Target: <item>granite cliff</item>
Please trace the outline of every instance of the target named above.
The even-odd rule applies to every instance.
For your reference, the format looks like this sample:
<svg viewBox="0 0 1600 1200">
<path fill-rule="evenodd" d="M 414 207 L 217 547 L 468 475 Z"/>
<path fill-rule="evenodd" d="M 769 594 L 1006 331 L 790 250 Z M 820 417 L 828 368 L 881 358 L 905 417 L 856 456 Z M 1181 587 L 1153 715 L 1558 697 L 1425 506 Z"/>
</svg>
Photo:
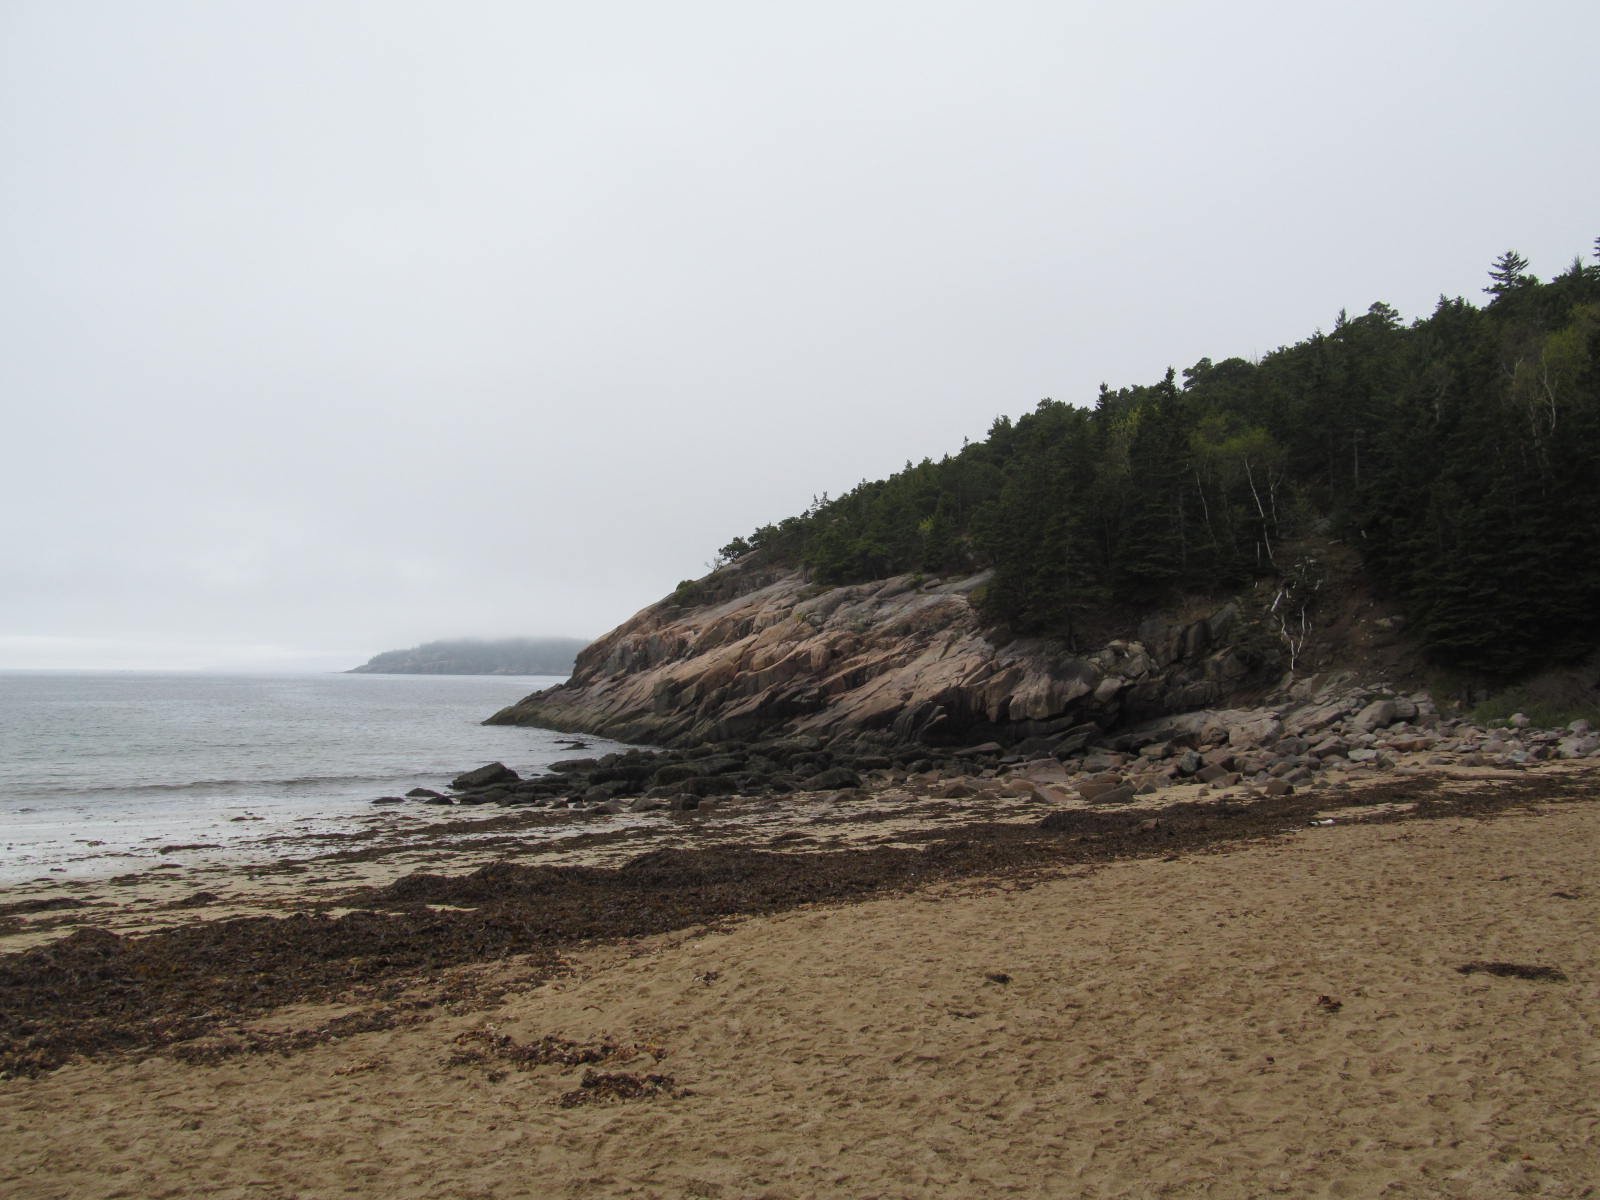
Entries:
<svg viewBox="0 0 1600 1200">
<path fill-rule="evenodd" d="M 571 679 L 496 713 L 488 723 L 535 725 L 663 746 L 798 735 L 951 746 L 990 741 L 1042 752 L 1069 753 L 1115 727 L 1215 704 L 1280 672 L 1275 661 L 1262 661 L 1248 649 L 1249 624 L 1236 604 L 1223 604 L 1193 620 L 1147 620 L 1135 638 L 1113 640 L 1085 654 L 1039 638 L 992 642 L 972 601 L 988 574 L 932 581 L 911 575 L 828 588 L 813 584 L 802 572 L 736 562 L 646 609 L 580 653 Z"/>
</svg>

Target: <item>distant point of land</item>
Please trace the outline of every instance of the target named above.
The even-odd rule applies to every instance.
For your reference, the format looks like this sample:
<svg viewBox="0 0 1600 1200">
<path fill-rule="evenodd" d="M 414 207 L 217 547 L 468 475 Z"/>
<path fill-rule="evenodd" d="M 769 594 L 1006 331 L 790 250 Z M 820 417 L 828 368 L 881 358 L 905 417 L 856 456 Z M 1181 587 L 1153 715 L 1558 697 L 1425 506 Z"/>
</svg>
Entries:
<svg viewBox="0 0 1600 1200">
<path fill-rule="evenodd" d="M 558 637 L 543 638 L 467 639 L 433 641 L 409 649 L 384 652 L 346 673 L 461 675 L 568 675 L 572 670 L 576 656 L 588 643 L 585 639 Z"/>
</svg>

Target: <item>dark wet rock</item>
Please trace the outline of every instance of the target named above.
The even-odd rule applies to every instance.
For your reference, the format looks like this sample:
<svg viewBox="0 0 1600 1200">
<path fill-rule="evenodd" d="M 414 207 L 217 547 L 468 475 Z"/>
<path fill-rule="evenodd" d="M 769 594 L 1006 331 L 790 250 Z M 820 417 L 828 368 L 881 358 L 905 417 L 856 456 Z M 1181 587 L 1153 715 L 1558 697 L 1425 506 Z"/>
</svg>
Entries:
<svg viewBox="0 0 1600 1200">
<path fill-rule="evenodd" d="M 588 770 L 599 766 L 599 760 L 595 758 L 576 758 L 555 761 L 549 764 L 549 770 L 560 773 L 573 773 Z"/>
<path fill-rule="evenodd" d="M 406 797 L 414 799 L 423 799 L 431 797 L 438 797 L 443 794 L 435 790 L 423 787 L 418 787 L 410 790 L 406 793 Z"/>
<path fill-rule="evenodd" d="M 484 787 L 493 784 L 520 781 L 520 775 L 500 762 L 494 762 L 464 773 L 453 780 L 451 786 L 459 790 L 466 790 Z"/>
<path fill-rule="evenodd" d="M 590 783 L 612 785 L 615 791 L 643 786 L 657 770 L 651 762 L 618 764 L 598 767 L 585 773 Z"/>
<path fill-rule="evenodd" d="M 374 805 L 397 805 L 406 803 L 406 798 L 398 796 L 377 797 L 369 802 Z"/>
<path fill-rule="evenodd" d="M 653 784 L 657 786 L 675 784 L 699 776 L 708 774 L 694 761 L 668 763 L 655 771 L 652 777 Z M 713 770 L 710 774 L 717 774 Z"/>
<path fill-rule="evenodd" d="M 735 794 L 737 788 L 736 781 L 726 776 L 702 776 L 681 781 L 677 786 L 682 792 L 701 797 Z"/>
<path fill-rule="evenodd" d="M 803 780 L 804 787 L 808 790 L 826 790 L 842 788 L 853 788 L 861 786 L 861 778 L 855 771 L 842 767 L 831 767 Z"/>
</svg>

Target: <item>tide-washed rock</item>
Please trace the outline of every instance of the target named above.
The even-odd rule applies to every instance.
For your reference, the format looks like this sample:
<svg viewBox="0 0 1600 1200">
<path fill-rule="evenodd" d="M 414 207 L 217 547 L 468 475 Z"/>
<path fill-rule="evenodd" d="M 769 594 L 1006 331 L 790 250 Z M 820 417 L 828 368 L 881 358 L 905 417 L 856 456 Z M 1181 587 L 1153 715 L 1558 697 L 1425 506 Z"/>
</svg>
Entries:
<svg viewBox="0 0 1600 1200">
<path fill-rule="evenodd" d="M 500 762 L 494 762 L 457 776 L 450 785 L 457 790 L 476 789 L 499 783 L 520 781 L 520 775 Z"/>
<path fill-rule="evenodd" d="M 842 767 L 833 767 L 818 773 L 802 781 L 807 790 L 817 791 L 844 788 L 855 788 L 861 786 L 861 778 L 855 771 Z"/>
</svg>

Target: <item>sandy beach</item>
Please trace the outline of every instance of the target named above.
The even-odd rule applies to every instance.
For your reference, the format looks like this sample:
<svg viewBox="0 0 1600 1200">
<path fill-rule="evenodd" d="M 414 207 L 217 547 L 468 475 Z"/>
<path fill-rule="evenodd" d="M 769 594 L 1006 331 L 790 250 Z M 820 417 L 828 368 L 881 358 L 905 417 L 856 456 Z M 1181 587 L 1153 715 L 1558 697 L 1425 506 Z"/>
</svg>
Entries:
<svg viewBox="0 0 1600 1200">
<path fill-rule="evenodd" d="M 270 1008 L 162 1049 L 102 1054 L 0 1085 L 0 1191 L 12 1197 L 685 1196 L 1590 1196 L 1600 1172 L 1600 964 L 1593 933 L 1600 915 L 1600 813 L 1589 774 L 1552 775 L 1546 801 L 1400 821 L 1381 803 L 1328 824 L 1163 852 L 1030 862 L 907 886 L 868 898 L 695 923 L 646 936 L 572 940 L 553 955 L 510 955 L 401 976 L 391 986 Z"/>
</svg>

